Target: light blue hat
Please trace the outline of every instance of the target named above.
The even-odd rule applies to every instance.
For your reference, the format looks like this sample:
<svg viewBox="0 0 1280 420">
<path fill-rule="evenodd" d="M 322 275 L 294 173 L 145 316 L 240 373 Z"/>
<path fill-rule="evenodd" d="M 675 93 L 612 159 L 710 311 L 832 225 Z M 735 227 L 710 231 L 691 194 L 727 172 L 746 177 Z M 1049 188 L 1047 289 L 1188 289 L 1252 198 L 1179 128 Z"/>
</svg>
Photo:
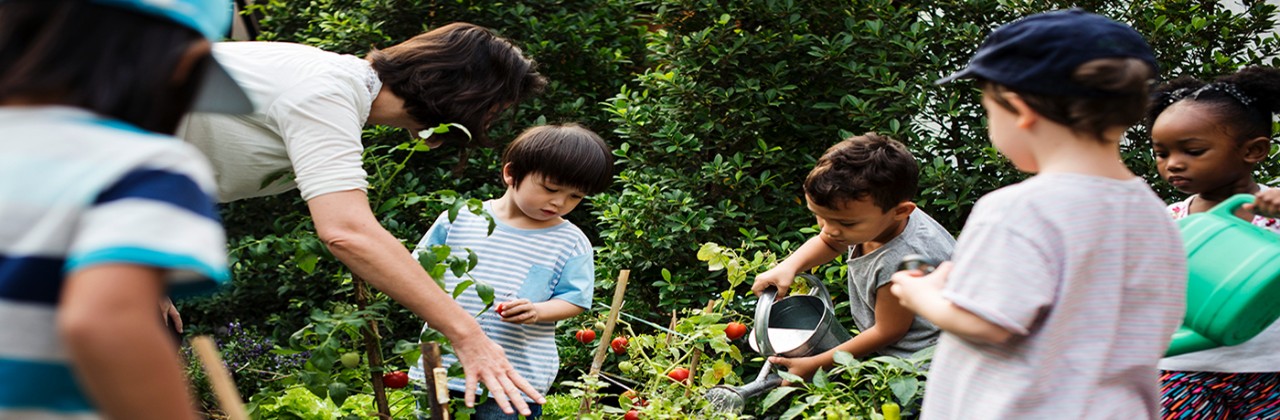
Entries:
<svg viewBox="0 0 1280 420">
<path fill-rule="evenodd" d="M 181 25 L 195 30 L 211 41 L 221 40 L 230 27 L 234 12 L 230 0 L 89 0 L 93 3 L 130 10 L 170 20 Z M 253 112 L 253 105 L 243 90 L 223 67 L 214 60 L 209 67 L 191 111 L 233 114 L 244 114 Z"/>
</svg>

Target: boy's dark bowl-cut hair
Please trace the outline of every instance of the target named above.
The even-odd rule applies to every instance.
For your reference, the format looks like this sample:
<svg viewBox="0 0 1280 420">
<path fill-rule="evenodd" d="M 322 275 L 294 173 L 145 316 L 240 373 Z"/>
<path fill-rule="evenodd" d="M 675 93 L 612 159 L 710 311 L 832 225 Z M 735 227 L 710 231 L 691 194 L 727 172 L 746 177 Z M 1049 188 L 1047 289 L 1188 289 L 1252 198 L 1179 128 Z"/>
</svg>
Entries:
<svg viewBox="0 0 1280 420">
<path fill-rule="evenodd" d="M 368 56 L 381 81 L 403 100 L 406 111 L 413 119 L 428 129 L 444 123 L 458 123 L 468 128 L 479 144 L 488 145 L 487 128 L 500 112 L 543 91 L 548 80 L 536 71 L 536 63 L 509 40 L 497 36 L 488 29 L 468 23 L 452 23 L 416 36 L 386 49 L 371 51 Z M 453 131 L 443 134 L 446 140 L 465 140 L 459 132 Z"/>
<path fill-rule="evenodd" d="M 184 85 L 175 90 L 169 83 L 180 59 L 193 42 L 205 39 L 200 33 L 161 18 L 83 1 L 0 0 L 0 100 L 22 97 L 35 98 L 52 98 L 57 104 L 77 107 L 126 122 L 152 132 L 172 134 L 183 116 L 190 109 L 211 59 L 207 57 L 197 62 Z"/>
<path fill-rule="evenodd" d="M 590 195 L 604 191 L 613 183 L 613 159 L 611 150 L 599 135 L 587 128 L 576 124 L 538 126 L 527 129 L 508 145 L 502 156 L 503 165 L 510 164 L 509 172 L 517 185 L 529 174 L 540 174 L 554 183 L 577 188 Z"/>
<path fill-rule="evenodd" d="M 860 136 L 851 137 L 829 148 L 820 158 L 804 182 L 804 192 L 814 204 L 828 208 L 836 208 L 844 203 L 870 197 L 883 211 L 888 211 L 900 203 L 913 200 L 918 187 L 919 165 L 905 145 L 889 137 L 870 132 Z"/>
</svg>

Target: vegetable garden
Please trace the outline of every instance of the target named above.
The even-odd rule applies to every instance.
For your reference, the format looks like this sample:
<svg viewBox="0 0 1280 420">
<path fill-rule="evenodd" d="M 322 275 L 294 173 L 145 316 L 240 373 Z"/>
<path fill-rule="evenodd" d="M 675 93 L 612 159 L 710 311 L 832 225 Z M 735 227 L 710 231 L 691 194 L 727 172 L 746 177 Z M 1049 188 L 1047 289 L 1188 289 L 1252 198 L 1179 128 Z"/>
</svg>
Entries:
<svg viewBox="0 0 1280 420">
<path fill-rule="evenodd" d="M 963 65 L 983 36 L 998 24 L 1026 14 L 1076 5 L 1128 23 L 1145 35 L 1158 54 L 1162 78 L 1219 74 L 1246 64 L 1275 64 L 1280 42 L 1274 33 L 1278 9 L 1261 1 L 1241 1 L 1235 9 L 1198 1 L 1131 2 L 730 0 L 592 0 L 497 2 L 413 0 L 315 0 L 307 2 L 268 1 L 249 6 L 263 28 L 261 40 L 300 42 L 358 56 L 448 22 L 465 21 L 488 27 L 520 44 L 551 82 L 544 93 L 505 114 L 490 131 L 491 138 L 507 141 L 526 126 L 576 121 L 600 133 L 614 150 L 619 169 L 613 187 L 567 217 L 591 236 L 597 259 L 595 308 L 557 327 L 561 366 L 543 418 L 756 418 L 898 418 L 918 415 L 929 351 L 908 358 L 840 356 L 835 368 L 806 380 L 780 372 L 791 383 L 748 400 L 740 415 L 715 408 L 705 395 L 718 385 L 741 386 L 754 380 L 765 362 L 744 337 L 754 325 L 750 281 L 814 233 L 813 219 L 805 209 L 799 184 L 823 149 L 849 135 L 875 130 L 906 142 L 922 165 L 917 203 L 955 234 L 978 196 L 1024 177 L 990 148 L 973 84 L 939 88 L 932 82 Z M 421 355 L 420 340 L 450 348 L 444 336 L 429 331 L 419 336 L 422 321 L 383 295 L 366 289 L 319 243 L 301 199 L 289 194 L 228 204 L 221 212 L 229 231 L 234 286 L 216 295 L 177 303 L 192 332 L 213 334 L 253 418 L 369 418 L 386 411 L 393 418 L 411 418 L 426 393 L 403 374 Z M 498 165 L 500 146 L 432 149 L 394 129 L 372 128 L 365 132 L 370 201 L 384 226 L 411 247 L 441 211 L 479 207 L 481 201 L 501 194 Z M 1134 128 L 1124 144 L 1126 163 L 1167 198 L 1174 191 L 1156 178 L 1146 133 Z M 832 291 L 836 314 L 850 326 L 843 264 L 820 266 L 814 274 Z M 429 274 L 464 273 L 477 263 L 438 248 L 419 257 Z M 211 417 L 221 416 L 197 362 L 187 369 Z M 495 302 L 492 288 L 476 282 L 448 293 L 477 293 L 487 305 Z M 468 418 L 470 411 L 456 398 L 449 409 L 455 418 Z M 1258 181 L 1268 182 L 1279 173 L 1273 157 Z M 598 375 L 591 375 L 597 346 L 605 350 Z M 377 401 L 373 377 L 385 388 L 385 406 Z M 625 284 L 623 298 L 614 309 L 610 297 Z"/>
</svg>

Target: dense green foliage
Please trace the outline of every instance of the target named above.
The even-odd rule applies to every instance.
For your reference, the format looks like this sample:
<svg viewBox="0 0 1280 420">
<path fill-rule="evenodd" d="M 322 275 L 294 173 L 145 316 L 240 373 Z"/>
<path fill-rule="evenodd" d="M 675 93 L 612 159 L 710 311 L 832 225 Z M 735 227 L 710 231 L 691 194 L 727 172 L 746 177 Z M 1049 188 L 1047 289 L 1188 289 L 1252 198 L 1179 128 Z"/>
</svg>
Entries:
<svg viewBox="0 0 1280 420">
<path fill-rule="evenodd" d="M 618 269 L 632 269 L 626 312 L 664 324 L 672 310 L 701 307 L 727 287 L 727 281 L 695 258 L 700 244 L 714 242 L 744 251 L 766 250 L 783 257 L 810 233 L 813 220 L 804 207 L 800 184 L 818 154 L 842 138 L 870 131 L 884 132 L 907 143 L 922 165 L 918 204 L 955 233 L 976 200 L 985 193 L 1024 178 L 988 145 L 977 91 L 970 81 L 937 87 L 933 81 L 963 66 L 984 35 L 1000 24 L 1033 12 L 1075 5 L 1133 24 L 1156 49 L 1163 80 L 1182 75 L 1214 76 L 1248 64 L 1274 64 L 1280 40 L 1267 32 L 1276 26 L 1276 8 L 1261 1 L 1245 1 L 1241 11 L 1192 0 L 1051 2 L 1019 0 L 901 1 L 877 0 L 590 0 L 501 2 L 408 0 L 272 0 L 253 9 L 263 15 L 264 40 L 301 42 L 358 56 L 455 20 L 487 26 L 525 48 L 552 82 L 544 94 L 507 112 L 488 134 L 503 143 L 528 126 L 549 122 L 579 122 L 598 131 L 615 150 L 620 163 L 616 185 L 569 215 L 598 245 L 598 302 L 607 302 Z M 283 342 L 307 323 L 314 310 L 335 311 L 353 301 L 350 277 L 316 238 L 304 204 L 292 194 L 228 204 L 223 212 L 231 239 L 235 288 L 214 297 L 180 304 L 184 314 L 199 331 L 239 321 Z M 445 148 L 412 154 L 395 146 L 408 138 L 399 130 L 369 129 L 366 169 L 371 173 L 370 198 L 385 227 L 411 246 L 454 198 L 492 198 L 501 194 L 497 162 L 500 148 Z M 1155 176 L 1144 129 L 1134 128 L 1124 146 L 1126 162 L 1169 199 L 1177 195 Z M 416 341 L 420 320 L 394 304 L 382 310 L 383 342 L 389 351 L 397 340 Z M 563 361 L 575 371 L 586 368 L 589 353 L 571 348 Z M 826 267 L 826 276 L 838 301 L 845 298 L 839 267 Z M 1262 171 L 1261 181 L 1280 175 L 1274 159 Z M 741 314 L 751 307 L 735 301 Z"/>
</svg>

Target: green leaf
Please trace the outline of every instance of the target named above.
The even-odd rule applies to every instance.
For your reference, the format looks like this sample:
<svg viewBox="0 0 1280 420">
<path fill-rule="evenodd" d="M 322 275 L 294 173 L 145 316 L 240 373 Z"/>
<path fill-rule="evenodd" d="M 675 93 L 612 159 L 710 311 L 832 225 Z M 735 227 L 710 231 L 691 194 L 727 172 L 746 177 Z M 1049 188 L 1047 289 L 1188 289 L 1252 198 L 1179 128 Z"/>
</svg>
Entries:
<svg viewBox="0 0 1280 420">
<path fill-rule="evenodd" d="M 468 254 L 467 266 L 466 270 L 469 272 L 473 269 L 478 265 L 478 256 L 472 249 L 468 248 L 466 250 Z"/>
<path fill-rule="evenodd" d="M 452 293 L 452 298 L 456 299 L 463 293 L 465 292 L 467 288 L 471 286 L 474 282 L 470 280 L 466 280 L 459 283 L 454 289 Z"/>
<path fill-rule="evenodd" d="M 299 269 L 308 274 L 312 274 L 318 261 L 319 256 L 313 253 L 303 253 L 295 257 L 295 262 Z"/>
<path fill-rule="evenodd" d="M 834 361 L 839 365 L 853 367 L 858 363 L 857 359 L 853 357 L 850 353 L 843 351 L 836 351 L 833 357 Z"/>
<path fill-rule="evenodd" d="M 913 377 L 896 377 L 889 380 L 889 386 L 898 402 L 905 406 L 913 399 L 919 390 L 919 381 Z"/>
<path fill-rule="evenodd" d="M 476 281 L 475 286 L 478 295 L 486 306 L 492 305 L 494 301 L 494 296 L 495 292 L 492 286 L 484 282 Z"/>
<path fill-rule="evenodd" d="M 809 407 L 809 403 L 801 403 L 799 404 L 792 405 L 789 409 L 784 412 L 780 418 L 780 420 L 788 420 L 795 419 L 806 411 Z"/>
<path fill-rule="evenodd" d="M 791 383 L 796 384 L 800 384 L 806 381 L 801 377 L 790 373 L 785 371 L 777 371 L 778 375 L 784 380 Z"/>
<path fill-rule="evenodd" d="M 812 382 L 815 387 L 822 389 L 828 389 L 831 384 L 827 378 L 827 374 L 824 369 L 820 368 L 814 373 L 812 378 Z"/>
<path fill-rule="evenodd" d="M 334 382 L 329 384 L 328 389 L 328 397 L 337 405 L 341 405 L 346 399 L 348 395 L 347 384 L 340 382 Z"/>
<path fill-rule="evenodd" d="M 761 410 L 767 410 L 788 395 L 802 388 L 793 387 L 787 386 L 789 387 L 783 387 L 777 388 L 769 392 L 761 403 Z"/>
</svg>

